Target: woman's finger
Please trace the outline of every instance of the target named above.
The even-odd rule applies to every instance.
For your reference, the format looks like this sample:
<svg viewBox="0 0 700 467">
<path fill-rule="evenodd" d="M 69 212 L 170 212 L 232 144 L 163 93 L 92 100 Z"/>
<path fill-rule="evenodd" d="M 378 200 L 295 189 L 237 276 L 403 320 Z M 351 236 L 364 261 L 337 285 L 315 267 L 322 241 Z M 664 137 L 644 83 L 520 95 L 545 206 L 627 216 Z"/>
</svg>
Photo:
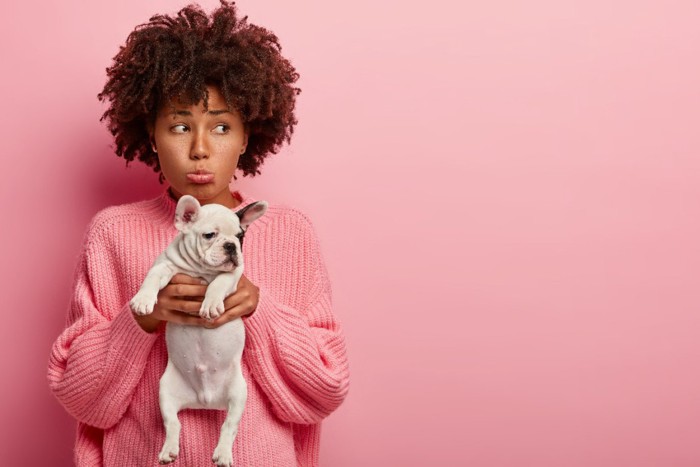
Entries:
<svg viewBox="0 0 700 467">
<path fill-rule="evenodd" d="M 163 288 L 167 295 L 174 297 L 195 297 L 204 296 L 207 287 L 203 285 L 185 284 L 177 283 L 179 284 L 172 284 L 172 283 Z"/>
<path fill-rule="evenodd" d="M 182 273 L 176 273 L 172 278 L 170 282 L 172 284 L 193 284 L 202 285 L 202 284 L 206 285 L 207 283 L 205 280 L 199 277 L 195 277 Z"/>
<path fill-rule="evenodd" d="M 224 299 L 224 306 L 225 310 L 231 309 L 232 308 L 240 304 L 243 300 L 243 299 L 242 295 L 238 293 L 235 293 L 228 296 Z"/>
<path fill-rule="evenodd" d="M 171 298 L 168 303 L 168 309 L 175 311 L 186 313 L 192 315 L 198 315 L 201 307 L 202 301 L 189 300 L 177 298 Z"/>
<path fill-rule="evenodd" d="M 225 311 L 221 316 L 212 321 L 205 321 L 204 326 L 208 328 L 215 328 L 240 317 L 244 314 L 248 314 L 249 307 L 244 304 L 234 306 L 234 307 Z"/>
<path fill-rule="evenodd" d="M 170 311 L 168 314 L 167 321 L 173 322 L 179 324 L 200 326 L 204 323 L 204 319 L 199 317 L 176 311 Z"/>
</svg>

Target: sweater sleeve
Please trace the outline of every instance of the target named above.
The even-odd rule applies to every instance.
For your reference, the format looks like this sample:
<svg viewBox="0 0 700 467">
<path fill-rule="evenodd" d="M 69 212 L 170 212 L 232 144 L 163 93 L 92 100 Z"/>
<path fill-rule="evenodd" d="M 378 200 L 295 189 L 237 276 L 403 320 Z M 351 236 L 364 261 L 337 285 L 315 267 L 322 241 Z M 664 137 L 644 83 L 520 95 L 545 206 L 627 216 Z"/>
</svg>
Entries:
<svg viewBox="0 0 700 467">
<path fill-rule="evenodd" d="M 50 389 L 67 411 L 79 421 L 94 427 L 105 429 L 117 423 L 128 407 L 135 388 L 141 377 L 150 351 L 157 337 L 156 333 L 150 334 L 142 330 L 132 315 L 129 304 L 125 302 L 110 314 L 96 307 L 95 293 L 100 280 L 120 280 L 110 276 L 111 268 L 100 263 L 101 257 L 95 262 L 96 252 L 101 249 L 87 239 L 75 271 L 73 293 L 70 303 L 66 327 L 53 344 L 50 355 L 47 374 Z"/>
<path fill-rule="evenodd" d="M 332 312 L 331 287 L 328 274 L 319 247 L 319 243 L 311 224 L 307 222 L 305 232 L 306 243 L 310 246 L 312 270 L 306 306 L 296 309 L 276 299 L 267 288 L 260 287 L 258 305 L 254 315 L 244 319 L 246 327 L 246 354 L 254 377 L 268 397 L 277 416 L 284 421 L 300 424 L 311 424 L 319 422 L 337 408 L 345 398 L 349 388 L 349 368 L 344 337 L 340 325 Z M 306 284 L 295 284 L 300 288 Z"/>
</svg>

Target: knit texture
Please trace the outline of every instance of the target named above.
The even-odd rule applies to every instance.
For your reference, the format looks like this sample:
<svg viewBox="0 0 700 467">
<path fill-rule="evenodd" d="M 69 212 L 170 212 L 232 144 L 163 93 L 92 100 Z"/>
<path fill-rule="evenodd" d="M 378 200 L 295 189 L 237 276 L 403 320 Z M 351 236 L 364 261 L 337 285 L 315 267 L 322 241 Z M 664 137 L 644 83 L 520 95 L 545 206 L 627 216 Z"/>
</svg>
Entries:
<svg viewBox="0 0 700 467">
<path fill-rule="evenodd" d="M 49 387 L 63 406 L 78 422 L 75 449 L 75 465 L 94 467 L 156 466 L 165 435 L 158 401 L 159 381 L 168 360 L 163 327 L 151 334 L 142 330 L 135 320 L 128 303 L 136 293 L 154 261 L 178 233 L 173 224 L 176 202 L 166 189 L 158 198 L 102 209 L 88 225 L 74 277 L 74 287 L 65 329 L 52 346 L 48 369 Z M 321 421 L 340 405 L 348 391 L 349 373 L 344 336 L 331 307 L 331 287 L 316 233 L 309 219 L 301 211 L 284 205 L 270 205 L 266 213 L 248 228 L 243 244 L 244 274 L 260 289 L 259 302 L 254 315 L 245 318 L 246 342 L 241 365 L 248 389 L 248 398 L 233 448 L 234 465 L 255 467 L 318 466 Z M 209 466 L 226 411 L 185 409 L 181 411 L 180 455 L 172 466 Z M 242 202 L 235 211 L 254 201 L 241 192 L 232 193 Z"/>
</svg>

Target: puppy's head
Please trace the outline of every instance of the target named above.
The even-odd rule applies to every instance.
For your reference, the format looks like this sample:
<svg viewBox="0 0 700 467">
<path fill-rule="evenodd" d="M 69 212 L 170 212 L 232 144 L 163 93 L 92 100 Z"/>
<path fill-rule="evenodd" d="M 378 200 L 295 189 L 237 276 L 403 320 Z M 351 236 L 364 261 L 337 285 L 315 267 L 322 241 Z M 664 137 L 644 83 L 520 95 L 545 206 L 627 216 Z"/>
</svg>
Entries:
<svg viewBox="0 0 700 467">
<path fill-rule="evenodd" d="M 269 204 L 264 201 L 257 201 L 235 212 L 224 206 L 217 204 L 209 204 L 202 207 L 197 199 L 189 195 L 183 195 L 178 202 L 175 215 L 175 227 L 181 232 L 186 255 L 206 269 L 220 271 L 231 271 L 243 264 L 242 253 L 242 244 L 244 235 L 249 225 L 265 213 Z"/>
</svg>

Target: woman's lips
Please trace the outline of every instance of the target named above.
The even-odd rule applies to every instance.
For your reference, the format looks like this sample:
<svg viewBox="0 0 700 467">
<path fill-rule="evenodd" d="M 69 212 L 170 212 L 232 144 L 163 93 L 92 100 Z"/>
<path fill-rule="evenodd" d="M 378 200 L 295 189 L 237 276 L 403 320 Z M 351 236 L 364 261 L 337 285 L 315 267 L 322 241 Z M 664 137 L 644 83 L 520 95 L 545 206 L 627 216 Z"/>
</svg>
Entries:
<svg viewBox="0 0 700 467">
<path fill-rule="evenodd" d="M 201 184 L 211 183 L 214 179 L 214 173 L 187 173 L 187 179 L 191 182 Z"/>
</svg>

